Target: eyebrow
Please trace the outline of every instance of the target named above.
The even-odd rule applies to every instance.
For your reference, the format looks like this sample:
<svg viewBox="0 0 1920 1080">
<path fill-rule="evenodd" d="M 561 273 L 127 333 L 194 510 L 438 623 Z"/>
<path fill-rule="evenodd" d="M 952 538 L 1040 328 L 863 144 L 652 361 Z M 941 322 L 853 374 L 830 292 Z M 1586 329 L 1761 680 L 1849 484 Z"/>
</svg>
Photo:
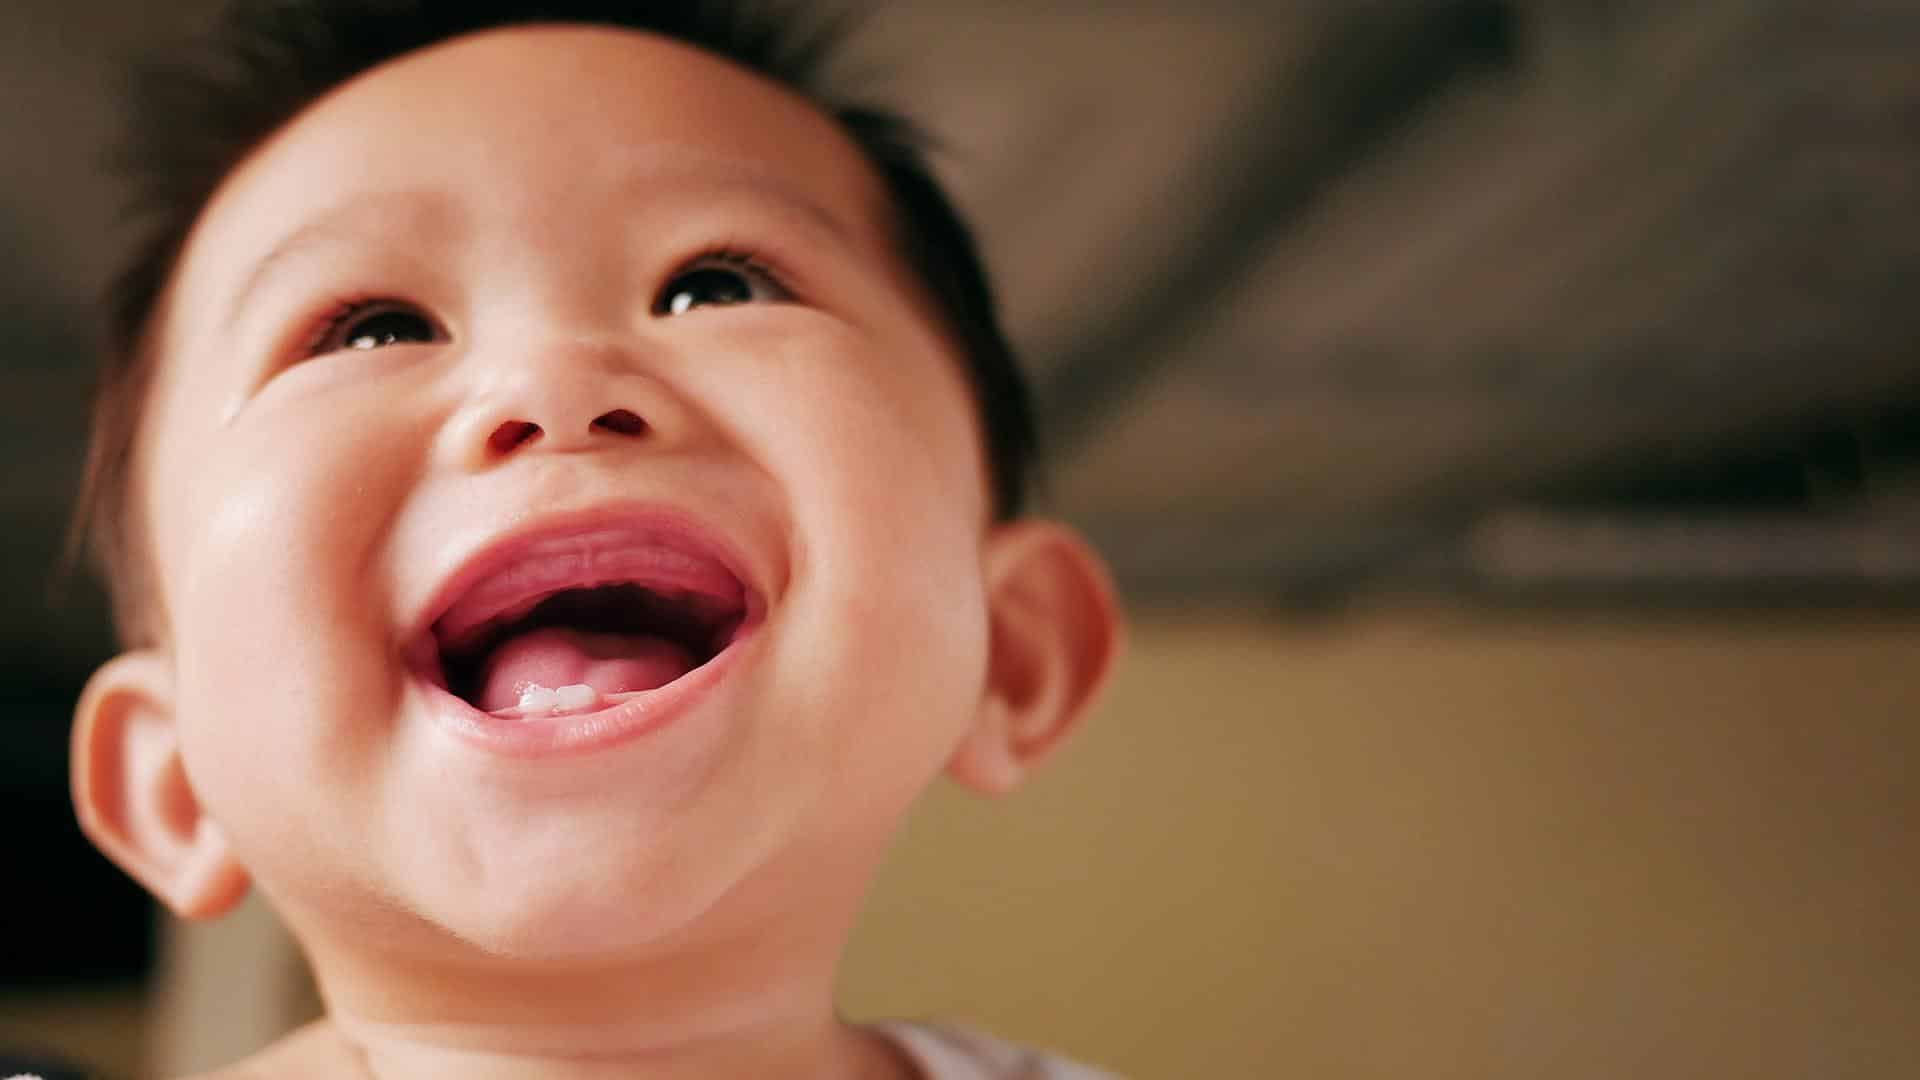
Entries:
<svg viewBox="0 0 1920 1080">
<path fill-rule="evenodd" d="M 461 216 L 451 199 L 438 192 L 422 188 L 362 194 L 325 209 L 279 239 L 247 272 L 228 307 L 226 321 L 229 328 L 238 321 L 262 286 L 288 265 L 344 237 L 373 232 L 378 223 L 397 220 L 460 222 Z"/>
<path fill-rule="evenodd" d="M 633 171 L 623 182 L 629 186 L 643 186 L 663 180 L 675 181 L 688 186 L 700 185 L 749 193 L 781 207 L 849 247 L 855 246 L 854 238 L 847 224 L 789 184 L 777 173 L 748 162 L 698 155 L 690 159 L 656 161 Z"/>
<path fill-rule="evenodd" d="M 374 230 L 371 224 L 383 221 L 431 221 L 458 234 L 467 219 L 450 196 L 433 188 L 364 193 L 322 211 L 281 238 L 250 268 L 235 291 L 225 316 L 228 328 L 238 321 L 261 288 L 285 267 L 345 236 L 363 235 Z M 644 190 L 667 179 L 688 187 L 703 185 L 710 190 L 734 189 L 761 198 L 853 253 L 861 248 L 847 224 L 770 172 L 742 162 L 698 159 L 691 161 L 652 161 L 621 179 L 621 187 Z"/>
</svg>

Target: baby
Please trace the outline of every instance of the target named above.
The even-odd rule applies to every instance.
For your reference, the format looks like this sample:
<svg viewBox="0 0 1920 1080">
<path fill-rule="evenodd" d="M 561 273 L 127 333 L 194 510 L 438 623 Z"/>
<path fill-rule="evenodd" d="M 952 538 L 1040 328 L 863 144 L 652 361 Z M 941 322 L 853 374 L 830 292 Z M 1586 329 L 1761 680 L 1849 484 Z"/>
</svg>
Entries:
<svg viewBox="0 0 1920 1080">
<path fill-rule="evenodd" d="M 898 117 L 833 101 L 818 86 L 828 43 L 760 4 L 278 0 L 242 4 L 142 96 L 133 160 L 154 234 L 122 281 L 90 460 L 89 517 L 127 651 L 98 670 L 76 708 L 74 797 L 91 839 L 181 917 L 217 917 L 257 884 L 310 958 L 327 1016 L 220 1077 L 1038 1078 L 1100 1074 L 962 1029 L 842 1022 L 831 999 L 837 960 L 878 861 L 914 799 L 940 773 L 990 795 L 1012 789 L 1084 715 L 1118 648 L 1116 604 L 1101 564 L 1066 527 L 1020 515 L 1033 442 L 1024 394 L 969 239 Z"/>
</svg>

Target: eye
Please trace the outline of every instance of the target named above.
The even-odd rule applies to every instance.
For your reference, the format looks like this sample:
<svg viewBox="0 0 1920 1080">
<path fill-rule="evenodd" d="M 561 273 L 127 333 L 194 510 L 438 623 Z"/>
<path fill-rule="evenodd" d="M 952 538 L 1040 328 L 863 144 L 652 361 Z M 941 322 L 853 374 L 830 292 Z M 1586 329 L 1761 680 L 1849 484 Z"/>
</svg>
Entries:
<svg viewBox="0 0 1920 1080">
<path fill-rule="evenodd" d="M 774 274 L 751 255 L 729 251 L 719 251 L 702 256 L 670 279 L 653 305 L 654 315 L 679 315 L 700 306 L 741 304 L 756 300 L 777 302 L 792 299 L 792 294 L 782 286 Z"/>
<path fill-rule="evenodd" d="M 444 335 L 430 318 L 411 305 L 390 301 L 367 301 L 341 305 L 316 336 L 308 350 L 309 357 L 347 350 L 371 350 L 399 344 L 428 343 L 443 339 Z"/>
</svg>

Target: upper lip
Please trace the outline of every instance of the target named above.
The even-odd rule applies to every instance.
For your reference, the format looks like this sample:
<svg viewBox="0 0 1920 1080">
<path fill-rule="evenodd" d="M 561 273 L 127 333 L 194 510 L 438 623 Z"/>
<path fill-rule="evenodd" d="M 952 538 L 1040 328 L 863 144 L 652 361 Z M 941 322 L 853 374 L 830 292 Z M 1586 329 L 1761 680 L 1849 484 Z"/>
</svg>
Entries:
<svg viewBox="0 0 1920 1080">
<path fill-rule="evenodd" d="M 750 620 L 763 605 L 763 595 L 735 552 L 713 531 L 682 511 L 653 507 L 620 507 L 548 516 L 483 544 L 463 559 L 435 590 L 413 628 L 412 639 L 419 648 L 468 635 L 515 607 L 564 590 L 628 582 L 651 588 L 677 589 L 737 603 Z"/>
</svg>

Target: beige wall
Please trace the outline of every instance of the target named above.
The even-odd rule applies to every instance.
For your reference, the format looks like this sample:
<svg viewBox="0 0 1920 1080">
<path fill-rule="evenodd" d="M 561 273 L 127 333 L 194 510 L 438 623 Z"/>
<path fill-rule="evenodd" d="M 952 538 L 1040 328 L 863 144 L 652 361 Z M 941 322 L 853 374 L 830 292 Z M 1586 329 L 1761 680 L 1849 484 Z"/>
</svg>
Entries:
<svg viewBox="0 0 1920 1080">
<path fill-rule="evenodd" d="M 1920 762 L 1920 623 L 1466 620 L 1400 615 L 1293 629 L 1227 623 L 1143 626 L 1107 707 L 1049 776 L 1002 806 L 941 791 L 923 808 L 882 881 L 848 964 L 845 1000 L 856 1015 L 899 1010 L 963 1015 L 1016 1036 L 1057 1044 L 1145 1078 L 1920 1077 L 1920 795 L 1911 776 Z"/>
<path fill-rule="evenodd" d="M 1920 622 L 1451 619 L 1402 613 L 1305 627 L 1219 622 L 1143 625 L 1108 703 L 1061 759 L 1022 794 L 997 805 L 938 790 L 914 821 L 882 878 L 848 960 L 843 999 L 851 1015 L 943 1013 L 1075 1052 L 1146 1080 L 1262 1078 L 1909 1077 L 1920 1074 L 1919 794 L 1910 776 L 1920 756 Z M 221 1061 L 265 1036 L 258 1007 L 285 979 L 285 960 L 254 919 L 200 931 L 173 954 L 176 993 L 147 1023 L 176 1067 Z M 108 1020 L 124 1038 L 130 1024 L 123 1007 Z"/>
</svg>

